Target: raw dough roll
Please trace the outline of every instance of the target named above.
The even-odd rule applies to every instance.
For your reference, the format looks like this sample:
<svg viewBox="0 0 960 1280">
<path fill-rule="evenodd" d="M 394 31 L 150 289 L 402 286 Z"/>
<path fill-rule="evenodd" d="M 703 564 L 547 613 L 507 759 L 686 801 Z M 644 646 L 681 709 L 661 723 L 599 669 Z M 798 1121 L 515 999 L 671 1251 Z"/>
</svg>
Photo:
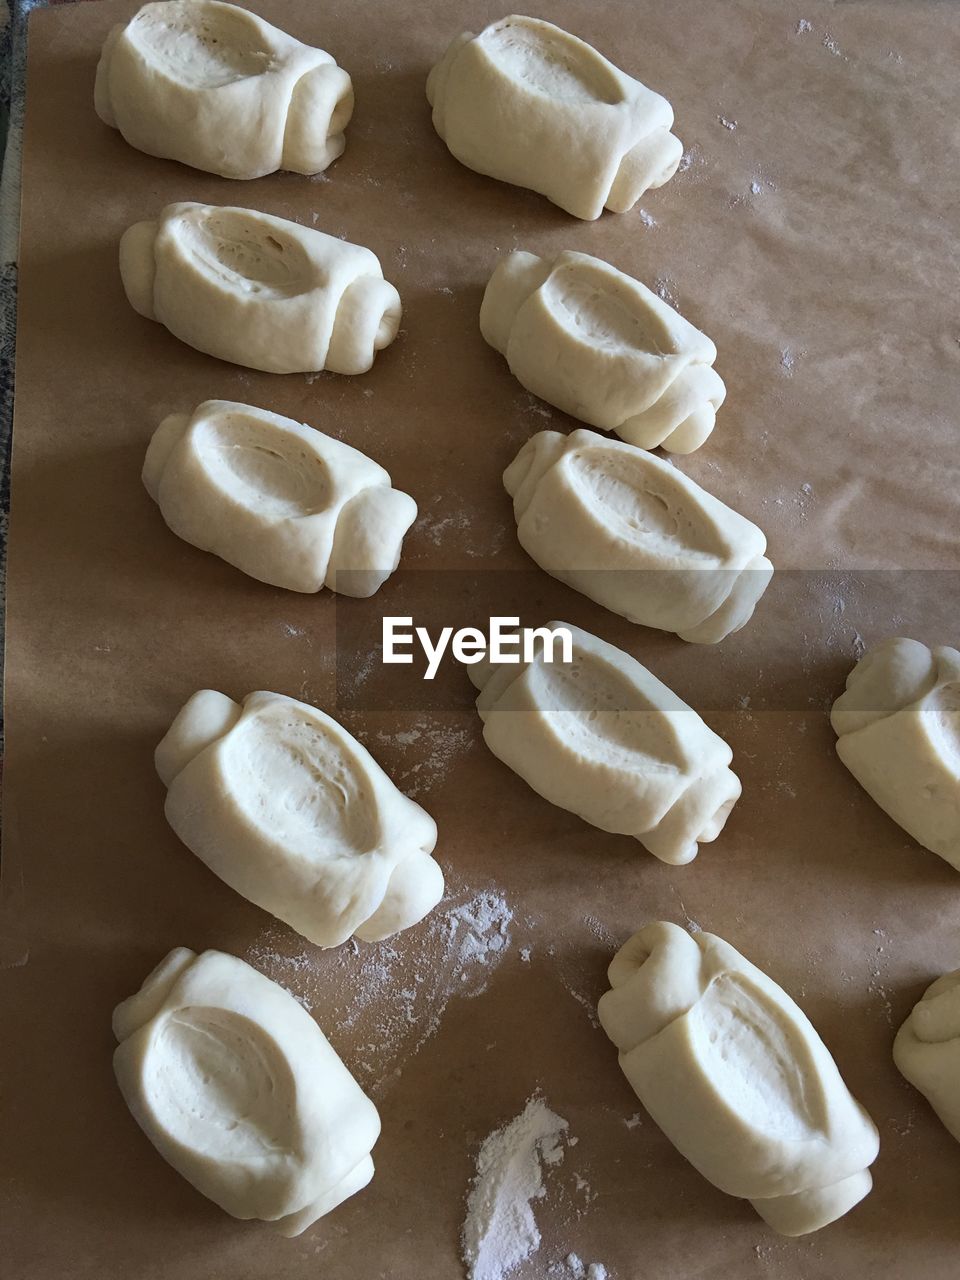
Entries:
<svg viewBox="0 0 960 1280">
<path fill-rule="evenodd" d="M 354 110 L 351 77 L 325 51 L 305 45 L 247 10 L 215 0 L 169 0 L 144 5 L 127 23 L 114 26 L 105 42 L 96 74 L 95 105 L 99 117 L 139 150 L 230 178 L 253 179 L 284 169 L 306 174 L 322 172 L 345 148 L 344 130 Z"/>
<path fill-rule="evenodd" d="M 142 479 L 170 528 L 183 539 L 217 555 L 256 579 L 297 592 L 317 592 L 324 586 L 346 595 L 370 597 L 397 567 L 404 535 L 417 516 L 414 499 L 391 487 L 389 473 L 357 450 L 294 420 L 246 404 L 208 400 L 191 414 L 173 414 L 160 423 L 147 450 Z"/>
<path fill-rule="evenodd" d="M 487 747 L 544 798 L 605 831 L 633 836 L 663 862 L 683 865 L 697 856 L 699 842 L 713 841 L 720 833 L 742 789 L 730 767 L 732 750 L 692 709 L 627 653 L 567 623 L 551 622 L 549 629 L 566 628 L 573 640 L 573 660 L 545 662 L 542 651 L 534 662 L 495 665 L 486 661 L 468 668 L 471 680 L 480 691 L 477 703 Z"/>
<path fill-rule="evenodd" d="M 430 855 L 438 839 L 435 821 L 418 805 L 401 793 L 364 747 L 337 722 L 315 707 L 271 692 L 253 692 L 240 704 L 213 690 L 201 690 L 186 703 L 155 752 L 156 770 L 168 789 L 164 814 L 179 838 L 223 881 L 321 947 L 337 946 L 352 936 L 375 942 L 419 922 L 437 903 L 443 894 L 443 873 Z"/>
<path fill-rule="evenodd" d="M 829 1051 L 803 1012 L 778 985 L 720 938 L 705 932 L 692 936 L 674 924 L 659 921 L 639 931 L 618 952 L 607 971 L 611 987 L 598 1004 L 602 1028 L 618 1048 L 621 1068 L 643 1105 L 680 1153 L 720 1190 L 748 1200 L 772 1228 L 793 1237 L 818 1230 L 850 1211 L 873 1187 L 869 1168 L 880 1149 L 877 1128 L 848 1090 Z"/>
<path fill-rule="evenodd" d="M 682 639 L 698 643 L 717 643 L 746 624 L 772 576 L 773 567 L 763 554 L 767 540 L 761 531 L 666 462 L 645 451 L 582 429 L 567 436 L 543 430 L 525 444 L 504 474 L 504 486 L 513 499 L 519 542 L 545 571 L 630 621 L 679 634 Z"/>
<path fill-rule="evenodd" d="M 597 219 L 605 207 L 617 213 L 628 211 L 647 189 L 662 186 L 677 171 L 683 145 L 670 131 L 674 116 L 668 101 L 610 63 L 590 45 L 544 20 L 512 15 L 489 25 L 478 36 L 466 31 L 454 40 L 426 80 L 435 129 L 456 159 L 477 172 L 539 192 L 577 218 Z"/>
<path fill-rule="evenodd" d="M 931 984 L 901 1027 L 894 1041 L 893 1052 L 894 1061 L 902 1075 L 925 1096 L 950 1134 L 960 1143 L 960 968 L 944 975 Z"/>
<path fill-rule="evenodd" d="M 890 638 L 868 650 L 847 677 L 846 690 L 834 704 L 831 715 L 839 757 L 877 804 L 918 842 L 960 871 L 960 651 L 946 646 L 932 649 L 912 639 Z"/>
<path fill-rule="evenodd" d="M 380 264 L 373 251 L 287 220 L 252 210 L 184 202 L 165 206 L 158 220 L 137 223 L 128 228 L 120 241 L 120 269 L 128 300 L 138 313 L 165 326 L 174 335 L 202 352 L 252 368 L 277 373 L 329 371 L 351 375 L 369 371 L 376 353 L 395 340 L 401 317 L 401 302 L 395 287 L 384 280 Z"/>
<path fill-rule="evenodd" d="M 308 1013 L 291 994 L 237 958 L 211 949 L 198 956 L 187 948 L 175 948 L 147 978 L 138 992 L 118 1005 L 112 1018 L 115 1037 L 114 1069 L 121 1092 L 136 1121 L 159 1153 L 194 1187 L 237 1219 L 262 1219 L 282 1235 L 295 1237 L 368 1183 L 375 1172 L 370 1153 L 381 1129 L 378 1113 Z"/>
<path fill-rule="evenodd" d="M 618 433 L 627 442 L 650 450 L 659 446 L 673 453 L 693 453 L 713 431 L 717 411 L 725 398 L 725 384 L 712 367 L 717 355 L 714 343 L 644 285 L 597 257 L 566 250 L 549 261 L 523 251 L 513 251 L 497 266 L 486 288 L 479 316 L 483 338 L 505 357 L 512 373 L 529 392 L 590 425 Z"/>
</svg>

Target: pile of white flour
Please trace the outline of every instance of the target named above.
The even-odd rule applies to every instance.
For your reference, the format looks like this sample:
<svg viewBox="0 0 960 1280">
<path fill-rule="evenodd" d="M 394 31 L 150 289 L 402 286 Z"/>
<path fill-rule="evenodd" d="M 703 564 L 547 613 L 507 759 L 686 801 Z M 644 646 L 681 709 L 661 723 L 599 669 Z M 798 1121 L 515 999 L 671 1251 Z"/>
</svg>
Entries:
<svg viewBox="0 0 960 1280">
<path fill-rule="evenodd" d="M 468 1197 L 466 1216 L 462 1231 L 463 1258 L 469 1280 L 501 1280 L 538 1249 L 541 1239 L 532 1204 L 544 1195 L 543 1166 L 557 1166 L 564 1158 L 563 1136 L 568 1127 L 567 1121 L 552 1111 L 540 1097 L 533 1096 L 519 1116 L 485 1138 L 478 1155 L 476 1176 Z"/>
</svg>

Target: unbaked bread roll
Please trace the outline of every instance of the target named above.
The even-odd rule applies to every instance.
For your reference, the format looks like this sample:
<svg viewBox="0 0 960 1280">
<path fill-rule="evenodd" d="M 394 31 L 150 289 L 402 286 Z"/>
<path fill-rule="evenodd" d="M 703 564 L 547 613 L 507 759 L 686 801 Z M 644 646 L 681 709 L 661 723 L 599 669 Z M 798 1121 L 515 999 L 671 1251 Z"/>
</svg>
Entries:
<svg viewBox="0 0 960 1280">
<path fill-rule="evenodd" d="M 516 250 L 498 264 L 484 292 L 479 323 L 484 339 L 505 357 L 512 373 L 527 390 L 582 421 L 617 434 L 630 443 L 650 450 L 659 446 L 673 453 L 691 453 L 709 437 L 725 395 L 725 384 L 712 367 L 717 355 L 714 343 L 644 285 L 599 258 L 566 250 L 550 261 Z"/>
<path fill-rule="evenodd" d="M 880 1148 L 876 1126 L 848 1090 L 831 1055 L 802 1011 L 778 985 L 720 938 L 702 932 L 692 936 L 674 924 L 659 921 L 639 931 L 616 954 L 607 972 L 612 989 L 600 999 L 598 1010 L 602 1026 L 619 1051 L 620 1066 L 645 1108 L 677 1149 L 707 1179 L 727 1194 L 747 1199 L 770 1226 L 788 1237 L 816 1231 L 845 1214 L 867 1195 L 873 1185 L 869 1169 Z"/>
<path fill-rule="evenodd" d="M 675 173 L 682 155 L 682 144 L 670 131 L 675 116 L 668 101 L 610 63 L 590 45 L 545 20 L 514 15 L 492 23 L 478 35 L 466 31 L 454 40 L 427 79 L 427 93 L 436 130 L 458 161 L 478 172 L 538 192 L 578 218 L 595 220 L 605 207 L 619 213 L 629 210 L 647 189 L 662 186 Z"/>
<path fill-rule="evenodd" d="M 118 1005 L 112 1018 L 115 1037 L 114 1069 L 121 1092 L 133 1116 L 156 1149 L 195 1188 L 237 1219 L 262 1219 L 284 1236 L 296 1236 L 368 1183 L 375 1172 L 370 1153 L 381 1129 L 378 1113 L 308 1013 L 291 994 L 234 956 L 211 950 L 198 955 L 187 948 L 175 948 L 149 975 L 138 992 Z"/>
<path fill-rule="evenodd" d="M 477 701 L 486 746 L 543 797 L 605 831 L 633 836 L 661 861 L 684 864 L 696 857 L 699 843 L 717 838 L 742 790 L 738 778 L 729 767 L 733 755 L 728 745 L 684 702 L 627 653 L 568 623 L 550 622 L 549 629 L 565 628 L 572 637 L 572 662 L 544 661 L 543 652 L 531 663 L 481 663 L 467 668 L 471 679 L 480 692 Z"/>
<path fill-rule="evenodd" d="M 960 651 L 946 646 L 931 649 L 912 639 L 890 638 L 869 649 L 847 677 L 846 690 L 834 704 L 830 720 L 838 736 L 837 751 L 841 760 L 880 807 L 916 840 L 960 871 Z"/>
<path fill-rule="evenodd" d="M 333 947 L 353 936 L 375 942 L 419 922 L 437 903 L 443 894 L 443 874 L 430 854 L 436 843 L 437 825 L 423 809 L 400 792 L 368 752 L 342 725 L 315 707 L 275 693 L 256 691 L 239 704 L 209 688 L 190 697 L 155 752 L 156 770 L 168 789 L 164 813 L 176 834 L 215 874 L 246 898 L 280 918 L 317 946 Z"/>
<path fill-rule="evenodd" d="M 925 1096 L 950 1134 L 960 1143 L 960 968 L 944 975 L 931 984 L 901 1027 L 894 1041 L 893 1054 L 895 1063 L 903 1076 Z"/>
<path fill-rule="evenodd" d="M 138 313 L 165 326 L 174 335 L 202 352 L 249 367 L 275 373 L 330 371 L 355 375 L 370 370 L 376 353 L 395 340 L 401 317 L 401 302 L 395 287 L 383 279 L 380 263 L 373 251 L 287 220 L 252 210 L 185 202 L 165 206 L 157 220 L 136 223 L 127 229 L 120 242 L 120 269 L 127 298 Z"/>
<path fill-rule="evenodd" d="M 99 117 L 139 150 L 230 178 L 253 179 L 284 169 L 306 174 L 322 172 L 345 148 L 344 130 L 353 112 L 352 80 L 327 52 L 304 44 L 245 9 L 215 0 L 169 0 L 144 5 L 129 21 L 113 27 L 104 44 L 96 75 L 95 106 Z"/>
<path fill-rule="evenodd" d="M 545 571 L 630 621 L 672 632 L 693 643 L 717 643 L 747 623 L 774 570 L 763 554 L 767 542 L 761 530 L 698 486 L 670 464 L 645 451 L 582 429 L 567 436 L 543 430 L 526 443 L 503 475 L 505 488 L 513 499 L 519 542 Z"/>
<path fill-rule="evenodd" d="M 397 567 L 404 535 L 417 516 L 414 499 L 391 487 L 390 476 L 382 467 L 345 443 L 279 415 L 246 404 L 213 400 L 201 403 L 192 414 L 172 414 L 161 422 L 148 446 L 142 479 L 170 528 L 183 539 L 217 555 L 256 579 L 297 592 L 317 592 L 324 586 L 345 595 L 370 597 Z"/>
</svg>

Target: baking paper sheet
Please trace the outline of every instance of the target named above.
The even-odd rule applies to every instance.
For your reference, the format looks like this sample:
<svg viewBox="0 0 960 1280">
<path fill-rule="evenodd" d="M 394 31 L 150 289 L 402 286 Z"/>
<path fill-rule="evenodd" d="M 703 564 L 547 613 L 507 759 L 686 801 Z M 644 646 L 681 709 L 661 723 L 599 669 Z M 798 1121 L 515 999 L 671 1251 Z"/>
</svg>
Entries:
<svg viewBox="0 0 960 1280">
<path fill-rule="evenodd" d="M 288 174 L 237 184 L 136 153 L 94 116 L 91 85 L 105 32 L 136 5 L 109 1 L 36 13 L 31 21 L 9 582 L 3 873 L 3 1256 L 10 1278 L 452 1280 L 462 1274 L 457 1242 L 478 1144 L 539 1090 L 575 1138 L 535 1207 L 543 1245 L 516 1276 L 529 1280 L 574 1253 L 617 1277 L 954 1277 L 960 1231 L 960 1150 L 890 1061 L 893 1032 L 930 979 L 960 964 L 958 875 L 889 822 L 836 761 L 826 710 L 863 647 L 893 632 L 953 644 L 958 636 L 956 208 L 958 24 L 952 4 L 596 3 L 554 0 L 536 11 L 584 37 L 673 102 L 686 154 L 680 174 L 630 214 L 581 224 L 539 197 L 473 174 L 455 162 L 430 127 L 425 74 L 453 34 L 503 15 L 491 4 L 262 0 L 263 15 L 332 53 L 353 75 L 358 102 L 344 157 L 317 181 Z M 479 297 L 498 256 L 513 248 L 594 252 L 649 282 L 716 341 L 729 395 L 709 443 L 679 467 L 766 529 L 778 573 L 749 628 L 712 649 L 633 627 L 534 570 L 517 545 L 500 473 L 527 437 L 572 421 L 524 392 L 477 332 Z M 882 1133 L 874 1194 L 836 1226 L 797 1242 L 776 1237 L 747 1206 L 709 1187 L 642 1114 L 592 1016 L 612 950 L 641 923 L 660 916 L 721 934 L 782 984 L 811 1017 Z M 112 1079 L 110 1012 L 172 945 L 224 948 L 248 959 L 301 997 L 378 1104 L 384 1120 L 373 1185 L 294 1242 L 227 1218 L 164 1165 L 128 1116 Z M 262 686 L 305 698 L 340 716 L 437 821 L 451 896 L 430 919 L 387 945 L 320 953 L 215 879 L 166 828 L 151 751 L 184 699 L 207 684 L 237 697 Z M 531 624 L 559 616 L 634 652 L 730 740 L 745 792 L 721 838 L 688 867 L 675 869 L 543 802 L 484 749 L 465 672 L 446 663 L 434 684 L 379 662 L 380 616 L 411 611 L 432 626 L 516 611 Z M 372 454 L 421 506 L 399 574 L 370 602 L 299 596 L 260 585 L 170 535 L 138 480 L 145 444 L 160 417 L 212 396 L 249 401 L 308 422 Z M 244 371 L 194 352 L 128 308 L 117 273 L 117 242 L 126 225 L 180 199 L 252 205 L 373 247 L 404 298 L 403 334 L 364 377 L 281 377 Z"/>
</svg>

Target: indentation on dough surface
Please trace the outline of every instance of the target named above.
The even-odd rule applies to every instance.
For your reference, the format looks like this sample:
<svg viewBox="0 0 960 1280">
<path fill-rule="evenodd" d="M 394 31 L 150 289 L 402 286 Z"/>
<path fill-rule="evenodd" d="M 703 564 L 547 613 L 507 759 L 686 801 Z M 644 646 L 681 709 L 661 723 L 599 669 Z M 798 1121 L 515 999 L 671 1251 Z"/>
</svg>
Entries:
<svg viewBox="0 0 960 1280">
<path fill-rule="evenodd" d="M 144 1090 L 147 1101 L 160 1125 L 175 1142 L 216 1160 L 249 1162 L 287 1153 L 297 1144 L 297 1129 L 294 1112 L 295 1083 L 286 1060 L 271 1037 L 253 1021 L 236 1012 L 215 1007 L 184 1007 L 165 1019 L 151 1041 L 144 1068 Z"/>
<path fill-rule="evenodd" d="M 271 51 L 263 45 L 255 25 L 240 10 L 226 11 L 193 1 L 174 6 L 166 5 L 159 10 L 148 7 L 135 17 L 128 28 L 130 38 L 146 59 L 167 77 L 191 88 L 216 89 L 269 70 L 272 57 Z"/>
<path fill-rule="evenodd" d="M 315 863 L 365 854 L 378 844 L 379 834 L 376 797 L 362 766 L 349 746 L 329 726 L 283 703 L 244 718 L 224 741 L 222 765 L 233 803 L 274 843 L 281 844 L 287 855 Z"/>
<path fill-rule="evenodd" d="M 652 770 L 677 771 L 684 763 L 674 726 L 664 712 L 653 705 L 631 681 L 603 661 L 574 651 L 572 663 L 538 663 L 528 669 L 532 696 L 547 728 L 567 749 L 586 761 L 643 774 Z"/>
<path fill-rule="evenodd" d="M 670 477 L 659 470 L 653 471 L 644 458 L 638 458 L 623 450 L 589 447 L 570 452 L 564 462 L 569 480 L 583 506 L 616 537 L 639 546 L 650 555 L 667 562 L 681 561 L 690 568 L 712 566 L 724 555 L 724 548 L 708 523 L 691 504 L 690 498 Z"/>
<path fill-rule="evenodd" d="M 690 1012 L 691 1035 L 701 1066 L 722 1101 L 750 1127 L 785 1141 L 804 1141 L 824 1130 L 823 1102 L 816 1069 L 805 1042 L 792 1023 L 765 994 L 744 976 L 724 974 L 714 980 Z"/>
<path fill-rule="evenodd" d="M 240 210 L 211 209 L 184 222 L 181 233 L 183 247 L 205 271 L 239 292 L 274 298 L 288 297 L 310 286 L 310 264 L 302 247 L 277 227 L 267 227 L 256 215 Z"/>
<path fill-rule="evenodd" d="M 657 312 L 643 304 L 623 282 L 589 264 L 578 262 L 563 265 L 554 270 L 541 289 L 544 304 L 567 333 L 590 346 L 606 348 L 611 354 L 629 354 L 639 351 L 658 357 L 674 354 L 675 344 L 667 325 Z"/>
<path fill-rule="evenodd" d="M 237 413 L 230 413 L 203 420 L 198 426 L 195 439 L 197 453 L 210 478 L 221 490 L 242 505 L 274 519 L 297 518 L 319 513 L 329 502 L 330 478 L 323 460 L 307 448 L 301 438 L 272 423 Z"/>
<path fill-rule="evenodd" d="M 621 87 L 607 65 L 593 49 L 576 41 L 565 32 L 549 30 L 538 24 L 512 19 L 501 22 L 479 37 L 491 53 L 494 60 L 510 78 L 521 82 L 534 91 L 563 102 L 616 104 L 624 100 Z"/>
</svg>

